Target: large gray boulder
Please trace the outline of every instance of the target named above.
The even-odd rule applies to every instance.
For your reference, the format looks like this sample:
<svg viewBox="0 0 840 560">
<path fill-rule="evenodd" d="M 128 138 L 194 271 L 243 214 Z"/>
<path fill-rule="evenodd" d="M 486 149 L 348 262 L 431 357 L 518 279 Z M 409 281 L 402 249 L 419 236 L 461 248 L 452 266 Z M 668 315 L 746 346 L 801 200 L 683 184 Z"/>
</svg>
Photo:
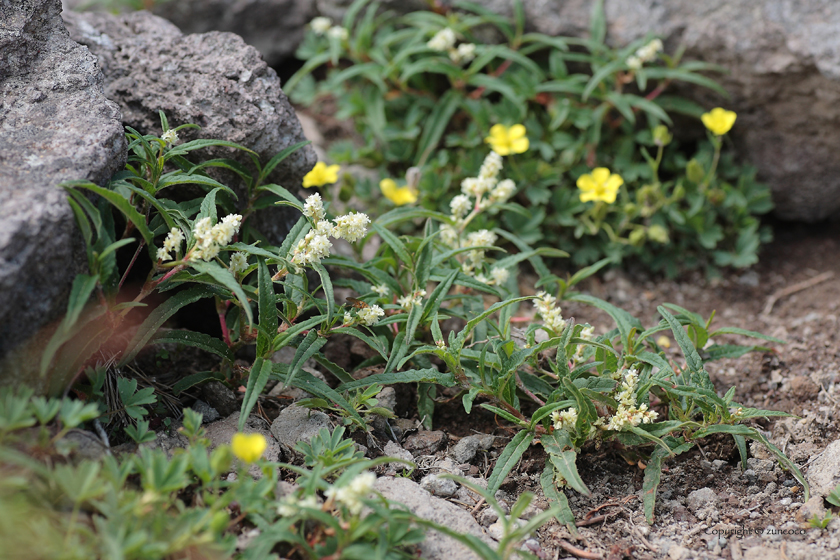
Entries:
<svg viewBox="0 0 840 560">
<path fill-rule="evenodd" d="M 87 180 L 102 184 L 125 164 L 126 149 L 119 108 L 105 97 L 102 86 L 102 74 L 89 50 L 71 40 L 61 21 L 61 0 L 0 0 L 0 169 L 0 383 L 16 380 L 21 361 L 9 358 L 9 352 L 37 333 L 65 309 L 70 287 L 76 273 L 83 271 L 84 255 L 79 234 L 63 190 L 55 186 L 64 181 Z"/>
<path fill-rule="evenodd" d="M 106 95 L 118 103 L 122 110 L 124 123 L 144 133 L 161 133 L 158 110 L 165 111 L 171 126 L 192 123 L 199 125 L 201 130 L 188 129 L 179 133 L 182 140 L 201 138 L 220 139 L 238 143 L 257 152 L 264 162 L 286 148 L 305 139 L 300 123 L 281 88 L 279 78 L 260 56 L 259 52 L 232 33 L 212 32 L 185 36 L 173 24 L 148 12 L 142 11 L 122 15 L 65 12 L 64 17 L 71 37 L 89 47 L 98 58 L 104 74 Z M 293 154 L 277 167 L 270 179 L 294 191 L 301 183 L 303 175 L 313 167 L 317 157 L 310 145 Z M 273 243 L 280 243 L 296 218 L 280 206 L 257 215 L 257 226 Z M 203 151 L 203 157 L 233 157 L 250 166 L 249 160 L 243 152 L 222 148 Z M 238 192 L 240 204 L 246 201 L 241 185 L 230 184 Z"/>
<path fill-rule="evenodd" d="M 303 38 L 304 26 L 317 14 L 313 0 L 177 0 L 158 4 L 153 9 L 155 13 L 171 21 L 186 33 L 202 33 L 210 31 L 224 31 L 236 33 L 261 53 L 269 65 L 276 66 L 290 58 Z"/>
</svg>

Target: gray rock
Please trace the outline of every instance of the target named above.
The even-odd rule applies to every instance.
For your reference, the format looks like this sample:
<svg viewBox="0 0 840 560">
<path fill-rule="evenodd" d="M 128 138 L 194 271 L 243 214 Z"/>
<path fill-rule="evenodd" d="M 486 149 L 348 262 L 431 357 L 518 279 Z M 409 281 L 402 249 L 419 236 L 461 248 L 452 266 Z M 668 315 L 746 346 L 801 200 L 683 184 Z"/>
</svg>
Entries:
<svg viewBox="0 0 840 560">
<path fill-rule="evenodd" d="M 216 421 L 220 416 L 218 411 L 207 403 L 201 400 L 196 400 L 191 407 L 194 411 L 202 414 L 202 423 L 207 424 Z"/>
<path fill-rule="evenodd" d="M 64 311 L 73 278 L 86 268 L 82 242 L 64 192 L 55 186 L 63 181 L 88 180 L 102 185 L 125 164 L 126 145 L 118 107 L 104 96 L 102 84 L 102 74 L 88 50 L 71 40 L 60 18 L 60 0 L 20 0 L 0 3 L 0 166 L 0 294 L 0 359 L 16 347 L 16 352 L 0 363 L 0 382 L 26 378 L 31 382 L 28 370 L 35 367 L 31 356 L 40 356 L 40 348 L 52 333 L 43 332 L 28 343 L 24 343 Z"/>
<path fill-rule="evenodd" d="M 440 498 L 435 497 L 412 481 L 404 478 L 395 478 L 379 477 L 373 487 L 387 499 L 404 504 L 416 515 L 463 534 L 471 534 L 480 538 L 490 546 L 494 546 L 493 541 L 483 533 L 482 529 L 469 513 L 455 505 Z M 427 560 L 479 560 L 477 555 L 455 540 L 434 531 L 428 531 L 425 540 L 418 545 L 421 557 Z"/>
<path fill-rule="evenodd" d="M 823 497 L 833 490 L 840 482 L 840 440 L 837 440 L 832 443 L 812 461 L 808 470 L 806 477 L 810 487 L 811 495 L 816 496 Z"/>
<path fill-rule="evenodd" d="M 495 440 L 495 436 L 491 435 L 475 435 L 462 438 L 449 452 L 450 456 L 459 463 L 467 463 L 471 461 L 479 449 L 486 450 L 492 446 Z"/>
<path fill-rule="evenodd" d="M 717 494 L 710 488 L 706 487 L 691 492 L 687 498 L 687 506 L 691 511 L 695 513 L 701 509 L 709 507 L 716 507 L 718 500 Z"/>
<path fill-rule="evenodd" d="M 184 33 L 201 33 L 211 31 L 225 31 L 238 34 L 249 44 L 259 50 L 267 62 L 272 66 L 280 64 L 293 55 L 304 34 L 304 27 L 316 14 L 314 3 L 310 0 L 180 0 L 173 2 L 158 3 L 153 10 L 156 14 L 169 20 L 179 27 Z"/>
<path fill-rule="evenodd" d="M 443 478 L 436 474 L 431 474 L 422 478 L 420 484 L 421 487 L 433 495 L 441 497 L 452 497 L 456 495 L 458 491 L 458 485 L 454 480 L 447 478 Z"/>
<path fill-rule="evenodd" d="M 229 445 L 234 434 L 238 432 L 239 412 L 228 417 L 210 424 L 205 427 L 207 437 L 211 443 L 210 448 L 213 449 L 220 445 Z M 267 439 L 267 448 L 263 455 L 263 459 L 274 462 L 282 460 L 281 446 L 266 426 L 266 422 L 254 414 L 247 419 L 242 432 L 247 434 L 254 433 L 261 433 Z M 249 470 L 249 474 L 255 478 L 262 478 L 262 473 L 258 465 L 252 465 Z"/>
<path fill-rule="evenodd" d="M 433 454 L 439 450 L 447 441 L 447 437 L 445 433 L 441 431 L 422 431 L 408 436 L 404 443 L 404 448 L 420 455 L 428 455 Z"/>
<path fill-rule="evenodd" d="M 388 441 L 383 450 L 385 456 L 402 459 L 413 463 L 413 457 L 411 453 L 404 449 L 398 444 L 392 441 Z M 396 472 L 413 469 L 413 466 L 398 462 L 388 463 L 388 469 Z"/>
<path fill-rule="evenodd" d="M 189 122 L 199 125 L 202 130 L 186 129 L 179 134 L 184 141 L 199 138 L 221 139 L 237 143 L 255 151 L 264 162 L 286 148 L 305 139 L 299 122 L 281 87 L 276 74 L 261 58 L 257 50 L 249 46 L 236 34 L 217 32 L 183 35 L 171 22 L 143 11 L 117 16 L 108 14 L 67 12 L 64 16 L 72 37 L 89 48 L 98 58 L 104 74 L 106 95 L 120 105 L 125 123 L 144 133 L 161 133 L 158 110 L 164 110 L 172 127 Z M 285 159 L 270 176 L 270 180 L 294 191 L 300 186 L 303 175 L 311 169 L 316 159 L 312 147 L 306 146 Z M 295 212 L 277 206 L 255 215 L 255 225 L 273 243 L 279 244 L 298 217 Z M 244 152 L 223 148 L 202 149 L 197 158 L 232 157 L 250 166 L 250 160 Z M 240 208 L 247 203 L 243 187 L 233 174 L 219 171 L 219 177 L 238 192 Z"/>
<path fill-rule="evenodd" d="M 270 430 L 280 443 L 293 450 L 298 441 L 309 442 L 323 427 L 330 431 L 332 427 L 329 418 L 326 414 L 295 405 L 291 405 L 281 411 L 280 415 L 271 424 Z"/>
<path fill-rule="evenodd" d="M 240 407 L 236 394 L 229 387 L 218 381 L 213 380 L 206 382 L 199 386 L 199 392 L 203 400 L 219 412 L 219 414 L 226 417 L 239 411 Z"/>
</svg>

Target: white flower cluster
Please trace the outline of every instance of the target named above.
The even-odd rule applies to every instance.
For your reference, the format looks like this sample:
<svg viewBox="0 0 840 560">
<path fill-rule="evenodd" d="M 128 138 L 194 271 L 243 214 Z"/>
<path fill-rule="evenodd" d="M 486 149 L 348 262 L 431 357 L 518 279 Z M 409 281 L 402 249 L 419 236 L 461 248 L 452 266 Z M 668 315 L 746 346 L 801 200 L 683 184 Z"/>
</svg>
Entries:
<svg viewBox="0 0 840 560">
<path fill-rule="evenodd" d="M 384 316 L 385 312 L 379 305 L 371 305 L 371 306 L 359 309 L 356 314 L 355 319 L 349 311 L 345 312 L 344 319 L 345 325 L 353 325 L 357 319 L 359 323 L 368 326 L 372 326 L 378 322 L 380 318 Z"/>
<path fill-rule="evenodd" d="M 179 139 L 176 131 L 172 129 L 165 131 L 161 136 L 161 139 L 169 145 L 173 145 L 177 143 Z"/>
<path fill-rule="evenodd" d="M 594 327 L 590 326 L 586 326 L 580 331 L 579 338 L 586 340 L 592 340 L 594 336 Z M 586 346 L 582 344 L 579 344 L 576 349 L 575 353 L 570 360 L 575 363 L 581 359 L 586 348 Z"/>
<path fill-rule="evenodd" d="M 308 496 L 298 500 L 291 496 L 289 496 L 280 501 L 278 508 L 278 514 L 284 517 L 290 517 L 297 514 L 302 508 L 311 509 L 320 509 L 321 505 L 315 496 Z"/>
<path fill-rule="evenodd" d="M 157 254 L 157 258 L 162 261 L 170 260 L 173 258 L 171 253 L 176 253 L 180 250 L 180 246 L 184 238 L 184 236 L 181 230 L 177 228 L 172 228 L 164 241 L 163 247 L 158 249 Z"/>
<path fill-rule="evenodd" d="M 463 64 L 472 61 L 476 55 L 476 45 L 471 43 L 461 43 L 457 48 L 449 49 L 448 52 L 450 59 L 456 64 Z"/>
<path fill-rule="evenodd" d="M 220 249 L 230 243 L 239 230 L 242 219 L 241 215 L 231 214 L 224 217 L 221 222 L 212 226 L 210 217 L 202 218 L 194 223 L 192 232 L 196 243 L 190 254 L 190 260 L 200 260 L 209 261 L 218 256 Z"/>
<path fill-rule="evenodd" d="M 247 253 L 243 252 L 237 252 L 231 255 L 229 269 L 231 273 L 236 274 L 244 272 L 248 267 L 248 263 L 247 261 L 248 257 Z"/>
<path fill-rule="evenodd" d="M 465 43 L 455 46 L 457 39 L 455 33 L 452 29 L 447 27 L 437 32 L 427 43 L 427 47 L 438 52 L 447 52 L 452 62 L 459 64 L 470 62 L 476 57 L 476 45 L 471 43 Z"/>
<path fill-rule="evenodd" d="M 409 295 L 402 296 L 397 299 L 397 303 L 404 309 L 409 310 L 413 307 L 417 305 L 421 305 L 423 299 L 427 294 L 425 290 L 418 290 Z"/>
<path fill-rule="evenodd" d="M 610 420 L 607 426 L 607 430 L 621 431 L 629 427 L 650 423 L 658 417 L 658 413 L 648 410 L 647 403 L 637 406 L 636 399 L 636 392 L 638 384 L 638 373 L 636 369 L 632 368 L 625 373 L 616 398 L 619 402 L 619 406 L 615 414 Z"/>
<path fill-rule="evenodd" d="M 640 69 L 644 63 L 650 62 L 656 58 L 657 54 L 663 50 L 663 42 L 659 39 L 654 39 L 647 44 L 639 48 L 634 55 L 627 58 L 626 63 L 631 69 L 636 70 Z"/>
<path fill-rule="evenodd" d="M 574 430 L 578 415 L 576 408 L 570 408 L 563 411 L 556 411 L 552 412 L 551 417 L 554 429 L 557 430 L 563 429 Z"/>
<path fill-rule="evenodd" d="M 331 19 L 326 17 L 315 17 L 310 23 L 310 27 L 313 33 L 319 36 L 326 35 L 341 40 L 346 40 L 349 35 L 348 30 L 340 26 L 333 26 Z"/>
<path fill-rule="evenodd" d="M 332 244 L 328 238 L 345 239 L 350 242 L 359 241 L 366 233 L 370 219 L 366 214 L 358 213 L 344 215 L 335 219 L 335 224 L 325 219 L 326 215 L 320 195 L 316 193 L 306 199 L 303 209 L 303 214 L 312 220 L 316 222 L 316 227 L 308 232 L 304 238 L 299 241 L 297 246 L 294 250 L 291 261 L 300 272 L 301 267 L 314 264 L 329 256 Z"/>
<path fill-rule="evenodd" d="M 340 488 L 332 486 L 325 491 L 325 495 L 328 499 L 333 500 L 342 504 L 354 515 L 360 513 L 364 505 L 361 499 L 368 496 L 371 492 L 377 476 L 369 471 L 358 475 L 348 484 Z"/>
<path fill-rule="evenodd" d="M 556 306 L 557 298 L 541 290 L 532 301 L 536 308 L 538 313 L 543 320 L 544 328 L 554 332 L 555 334 L 559 334 L 565 327 L 566 323 L 563 319 L 561 313 L 561 308 Z"/>
</svg>

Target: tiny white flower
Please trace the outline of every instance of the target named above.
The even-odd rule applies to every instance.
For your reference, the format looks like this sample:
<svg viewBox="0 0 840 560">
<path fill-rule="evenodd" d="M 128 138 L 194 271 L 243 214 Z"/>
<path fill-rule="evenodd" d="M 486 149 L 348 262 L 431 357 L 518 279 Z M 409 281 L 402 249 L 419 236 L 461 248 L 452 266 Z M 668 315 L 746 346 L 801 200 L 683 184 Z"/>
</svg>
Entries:
<svg viewBox="0 0 840 560">
<path fill-rule="evenodd" d="M 641 68 L 643 64 L 643 62 L 639 57 L 635 56 L 629 56 L 626 60 L 626 65 L 632 70 L 637 70 Z"/>
<path fill-rule="evenodd" d="M 486 179 L 495 179 L 498 175 L 503 166 L 502 156 L 495 151 L 491 151 L 485 158 L 479 172 L 479 178 Z"/>
<path fill-rule="evenodd" d="M 503 268 L 495 267 L 491 269 L 490 273 L 492 277 L 495 284 L 500 285 L 504 284 L 509 278 L 510 274 L 508 269 Z"/>
<path fill-rule="evenodd" d="M 323 220 L 326 215 L 320 194 L 316 193 L 309 196 L 306 200 L 303 209 L 303 214 L 316 222 Z"/>
<path fill-rule="evenodd" d="M 244 272 L 248 267 L 248 263 L 247 261 L 248 257 L 247 253 L 243 252 L 237 252 L 231 255 L 229 268 L 231 273 L 235 274 Z"/>
<path fill-rule="evenodd" d="M 372 305 L 368 307 L 358 310 L 357 315 L 358 318 L 364 325 L 371 326 L 377 323 L 380 318 L 384 316 L 384 311 L 379 305 Z"/>
<path fill-rule="evenodd" d="M 342 27 L 338 26 L 333 26 L 326 32 L 329 37 L 337 39 L 341 41 L 347 40 L 349 36 L 348 30 Z"/>
<path fill-rule="evenodd" d="M 313 32 L 317 35 L 324 35 L 332 26 L 332 22 L 330 18 L 324 17 L 315 17 L 310 23 L 310 27 Z"/>
<path fill-rule="evenodd" d="M 433 50 L 442 52 L 447 51 L 453 48 L 456 41 L 456 37 L 454 31 L 450 28 L 447 27 L 437 32 L 427 43 L 427 47 Z"/>
<path fill-rule="evenodd" d="M 343 321 L 345 325 L 350 325 L 354 323 L 355 322 L 354 318 L 351 313 L 352 312 L 346 311 L 344 314 L 344 321 Z"/>
<path fill-rule="evenodd" d="M 171 260 L 172 258 L 165 248 L 159 248 L 157 251 L 157 259 L 163 261 Z"/>
<path fill-rule="evenodd" d="M 387 285 L 381 284 L 383 285 L 373 286 L 371 290 L 381 297 L 386 297 L 390 294 L 390 290 Z"/>
<path fill-rule="evenodd" d="M 495 202 L 504 203 L 510 198 L 516 189 L 515 183 L 509 179 L 505 179 L 498 183 L 496 187 L 492 191 L 490 195 L 491 202 Z"/>
<path fill-rule="evenodd" d="M 161 139 L 168 144 L 172 145 L 176 144 L 179 140 L 176 130 L 170 129 L 165 132 L 161 135 Z"/>
<path fill-rule="evenodd" d="M 370 218 L 366 214 L 360 213 L 354 213 L 338 217 L 335 221 L 336 225 L 333 236 L 337 238 L 342 238 L 350 242 L 355 242 L 364 237 L 367 232 L 367 226 L 370 222 Z"/>
<path fill-rule="evenodd" d="M 450 203 L 450 208 L 453 216 L 457 218 L 462 218 L 473 208 L 473 204 L 469 196 L 461 194 L 454 197 Z"/>
<path fill-rule="evenodd" d="M 457 64 L 467 63 L 473 60 L 476 55 L 476 48 L 475 44 L 469 43 L 462 43 L 457 48 L 449 49 L 449 56 L 452 61 Z"/>
</svg>

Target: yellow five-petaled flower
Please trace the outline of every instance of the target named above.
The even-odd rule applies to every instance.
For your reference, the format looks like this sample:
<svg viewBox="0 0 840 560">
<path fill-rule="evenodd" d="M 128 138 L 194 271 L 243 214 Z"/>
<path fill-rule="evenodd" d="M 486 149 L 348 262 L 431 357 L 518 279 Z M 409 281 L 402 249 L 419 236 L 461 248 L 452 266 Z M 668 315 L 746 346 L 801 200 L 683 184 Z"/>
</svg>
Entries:
<svg viewBox="0 0 840 560">
<path fill-rule="evenodd" d="M 416 190 L 408 186 L 399 187 L 393 179 L 389 178 L 385 178 L 380 181 L 380 188 L 382 193 L 397 206 L 400 206 L 416 202 L 418 197 Z"/>
<path fill-rule="evenodd" d="M 252 463 L 259 459 L 265 451 L 267 446 L 266 438 L 262 434 L 256 433 L 247 434 L 239 432 L 233 435 L 231 442 L 231 447 L 235 456 L 246 463 Z"/>
<path fill-rule="evenodd" d="M 594 201 L 602 201 L 612 204 L 616 199 L 617 193 L 620 187 L 624 182 L 623 178 L 617 174 L 611 174 L 608 168 L 600 167 L 594 169 L 591 174 L 585 174 L 578 178 L 577 182 L 577 186 L 581 191 L 580 198 L 581 202 Z"/>
<path fill-rule="evenodd" d="M 726 110 L 722 108 L 718 107 L 708 112 L 701 115 L 701 120 L 707 129 L 717 136 L 721 136 L 730 131 L 736 120 L 737 116 L 735 112 Z"/>
<path fill-rule="evenodd" d="M 320 187 L 325 185 L 334 183 L 338 181 L 338 173 L 340 169 L 340 165 L 332 165 L 328 166 L 323 162 L 318 161 L 315 165 L 313 169 L 304 176 L 303 181 L 303 187 L 307 188 L 312 187 Z"/>
<path fill-rule="evenodd" d="M 526 129 L 524 125 L 520 124 L 516 124 L 510 127 L 501 124 L 497 124 L 490 128 L 490 135 L 485 138 L 485 142 L 490 145 L 495 152 L 503 156 L 522 153 L 528 150 L 529 146 L 529 140 L 526 135 Z"/>
</svg>

